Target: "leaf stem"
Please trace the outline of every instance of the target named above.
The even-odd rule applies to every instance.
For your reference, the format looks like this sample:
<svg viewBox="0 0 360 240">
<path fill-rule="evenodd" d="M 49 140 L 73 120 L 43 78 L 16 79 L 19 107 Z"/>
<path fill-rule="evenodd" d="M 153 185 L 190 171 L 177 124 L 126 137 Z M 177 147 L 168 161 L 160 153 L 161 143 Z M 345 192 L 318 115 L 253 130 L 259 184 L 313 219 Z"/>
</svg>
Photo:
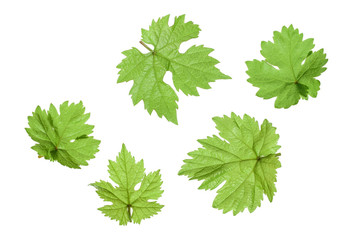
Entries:
<svg viewBox="0 0 360 240">
<path fill-rule="evenodd" d="M 128 204 L 127 207 L 129 218 L 129 222 L 132 222 L 131 213 L 131 205 Z"/>
<path fill-rule="evenodd" d="M 281 153 L 278 153 L 274 155 L 277 157 L 281 156 Z"/>
<path fill-rule="evenodd" d="M 142 45 L 148 50 L 151 52 L 153 52 L 153 50 L 145 43 L 143 41 L 139 41 L 141 45 Z"/>
</svg>

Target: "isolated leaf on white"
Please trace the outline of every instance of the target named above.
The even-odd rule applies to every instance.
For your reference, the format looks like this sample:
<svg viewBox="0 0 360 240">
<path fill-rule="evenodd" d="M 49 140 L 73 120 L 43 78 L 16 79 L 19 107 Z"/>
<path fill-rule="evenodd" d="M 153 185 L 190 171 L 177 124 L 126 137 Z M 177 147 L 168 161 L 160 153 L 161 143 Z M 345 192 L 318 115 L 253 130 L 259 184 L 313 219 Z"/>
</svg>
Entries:
<svg viewBox="0 0 360 240">
<path fill-rule="evenodd" d="M 197 88 L 210 89 L 209 83 L 219 79 L 230 79 L 230 77 L 222 73 L 214 66 L 220 62 L 208 55 L 214 50 L 206 47 L 202 45 L 190 47 L 185 53 L 179 53 L 180 44 L 198 36 L 200 31 L 200 27 L 192 22 L 185 22 L 185 15 L 177 16 L 173 25 L 169 26 L 169 15 L 152 22 L 148 30 L 142 29 L 142 41 L 139 42 L 150 52 L 144 54 L 135 47 L 122 53 L 127 57 L 116 67 L 120 69 L 119 74 L 118 83 L 127 82 L 133 80 L 133 85 L 130 91 L 134 106 L 143 100 L 145 108 L 150 114 L 155 110 L 159 117 L 165 116 L 167 120 L 177 124 L 177 106 L 178 97 L 174 89 L 169 85 L 163 81 L 164 76 L 167 71 L 171 72 L 176 91 L 180 90 L 186 95 L 199 96 Z M 150 47 L 146 44 L 151 44 L 153 48 Z"/>
<path fill-rule="evenodd" d="M 222 117 L 214 117 L 213 119 L 219 132 L 220 137 L 214 135 L 205 139 L 197 140 L 203 147 L 188 154 L 192 159 L 184 160 L 184 164 L 179 172 L 179 175 L 186 175 L 192 180 L 204 180 L 198 189 L 212 190 L 218 188 L 222 183 L 226 183 L 217 191 L 217 195 L 213 203 L 213 207 L 221 210 L 225 213 L 233 211 L 234 216 L 246 208 L 251 212 L 261 205 L 263 198 L 263 194 L 267 195 L 270 202 L 272 201 L 276 190 L 275 184 L 276 180 L 276 171 L 281 165 L 278 158 L 281 154 L 276 151 L 281 147 L 277 144 L 279 137 L 275 132 L 276 128 L 265 119 L 260 128 L 256 120 L 246 115 L 242 118 L 232 113 L 230 117 L 226 116 Z"/>
<path fill-rule="evenodd" d="M 57 161 L 61 164 L 73 168 L 80 168 L 81 164 L 83 166 L 89 165 L 87 161 L 95 157 L 95 153 L 99 151 L 98 149 L 100 141 L 95 139 L 91 136 L 89 136 L 93 131 L 94 126 L 86 124 L 86 122 L 90 116 L 89 112 L 85 114 L 85 109 L 81 101 L 77 104 L 69 104 L 67 101 L 60 105 L 60 111 L 59 113 L 53 104 L 50 105 L 50 109 L 47 111 L 41 109 L 39 105 L 30 117 L 28 117 L 29 128 L 25 128 L 27 132 L 32 139 L 38 143 L 31 148 L 38 153 L 40 159 L 43 157 L 51 161 Z"/>
<path fill-rule="evenodd" d="M 97 189 L 97 194 L 105 201 L 113 203 L 100 208 L 98 209 L 106 216 L 119 222 L 120 225 L 127 225 L 128 222 L 140 223 L 143 220 L 157 214 L 164 206 L 152 200 L 156 200 L 161 197 L 163 190 L 161 190 L 162 181 L 161 180 L 160 170 L 146 174 L 143 161 L 135 162 L 135 159 L 123 144 L 121 151 L 115 161 L 109 160 L 108 170 L 111 180 L 118 185 L 114 187 L 111 183 L 101 180 L 101 181 L 90 184 Z M 139 190 L 135 190 L 135 186 L 140 183 L 141 183 Z"/>
<path fill-rule="evenodd" d="M 320 81 L 315 78 L 319 76 L 327 69 L 323 66 L 327 63 L 326 55 L 322 49 L 312 53 L 314 46 L 312 38 L 303 40 L 303 34 L 300 34 L 298 29 L 294 29 L 291 24 L 288 28 L 284 26 L 281 32 L 275 31 L 274 33 L 273 42 L 267 42 L 263 41 L 261 44 L 261 54 L 266 59 L 261 61 L 255 60 L 246 62 L 248 69 L 247 73 L 250 77 L 248 80 L 252 85 L 259 88 L 259 90 L 256 95 L 265 99 L 276 97 L 275 108 L 288 108 L 293 105 L 296 105 L 301 98 L 307 100 L 309 96 L 315 98 L 320 88 Z"/>
</svg>

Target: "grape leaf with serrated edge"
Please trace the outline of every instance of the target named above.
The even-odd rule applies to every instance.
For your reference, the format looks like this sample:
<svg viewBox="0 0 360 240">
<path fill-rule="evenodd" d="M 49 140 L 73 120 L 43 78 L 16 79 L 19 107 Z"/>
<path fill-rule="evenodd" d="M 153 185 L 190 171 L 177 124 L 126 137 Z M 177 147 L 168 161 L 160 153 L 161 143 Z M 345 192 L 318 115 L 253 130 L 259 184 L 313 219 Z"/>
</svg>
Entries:
<svg viewBox="0 0 360 240">
<path fill-rule="evenodd" d="M 127 57 L 116 67 L 120 69 L 119 74 L 118 83 L 134 80 L 133 85 L 130 91 L 134 106 L 143 100 L 145 109 L 151 114 L 154 109 L 159 117 L 165 116 L 167 120 L 177 124 L 177 116 L 176 114 L 178 97 L 173 88 L 163 81 L 164 75 L 169 70 L 172 74 L 173 82 L 177 91 L 181 90 L 186 95 L 199 96 L 197 88 L 210 89 L 209 83 L 219 79 L 230 79 L 230 77 L 222 73 L 214 66 L 220 62 L 208 55 L 214 50 L 203 46 L 203 45 L 190 47 L 185 53 L 179 53 L 180 44 L 198 36 L 200 29 L 197 25 L 192 22 L 185 22 L 185 14 L 175 18 L 174 24 L 170 27 L 168 23 L 169 19 L 169 15 L 159 18 L 157 22 L 153 21 L 148 30 L 142 29 L 142 41 L 140 41 L 149 51 L 149 53 L 144 54 L 135 47 L 122 53 Z M 152 44 L 153 50 L 145 44 Z"/>
<path fill-rule="evenodd" d="M 95 139 L 91 136 L 89 136 L 93 131 L 94 126 L 86 124 L 86 122 L 90 116 L 89 112 L 85 114 L 85 109 L 81 101 L 77 104 L 71 103 L 70 106 L 67 101 L 60 105 L 60 115 L 53 104 L 50 105 L 49 111 L 43 110 L 38 106 L 32 116 L 28 117 L 29 128 L 25 128 L 27 132 L 32 139 L 38 143 L 31 148 L 38 153 L 40 159 L 42 157 L 51 161 L 57 161 L 61 164 L 73 168 L 80 168 L 81 165 L 88 165 L 87 161 L 95 157 L 94 155 L 98 150 L 100 141 Z"/>
<path fill-rule="evenodd" d="M 127 225 L 128 222 L 140 223 L 143 219 L 149 218 L 162 210 L 163 206 L 155 201 L 148 201 L 151 200 L 156 200 L 162 195 L 163 191 L 161 188 L 162 183 L 161 179 L 160 170 L 146 174 L 143 161 L 135 162 L 135 159 L 123 144 L 121 151 L 115 161 L 109 160 L 109 165 L 108 165 L 110 177 L 118 186 L 114 188 L 111 183 L 104 181 L 96 182 L 90 185 L 95 187 L 97 189 L 97 193 L 104 201 L 108 201 L 112 203 L 112 205 L 107 205 L 98 209 L 105 214 L 104 215 L 109 217 L 118 221 L 120 225 Z M 134 189 L 136 185 L 141 182 L 140 188 L 137 190 Z"/>
<path fill-rule="evenodd" d="M 261 42 L 261 53 L 266 59 L 261 61 L 255 60 L 246 62 L 248 69 L 247 73 L 249 76 L 248 82 L 259 89 L 256 95 L 265 99 L 276 97 L 275 108 L 288 108 L 293 105 L 297 104 L 300 98 L 306 99 L 310 96 L 315 98 L 320 87 L 320 80 L 314 79 L 327 69 L 323 66 L 327 63 L 326 55 L 322 49 L 312 53 L 314 46 L 312 38 L 303 40 L 303 34 L 300 34 L 298 29 L 294 29 L 291 24 L 288 28 L 284 26 L 281 32 L 275 31 L 273 38 L 274 42 Z"/>
<path fill-rule="evenodd" d="M 222 139 L 215 135 L 198 141 L 203 147 L 188 154 L 192 159 L 184 160 L 184 164 L 179 172 L 179 175 L 186 175 L 192 180 L 204 180 L 199 189 L 212 190 L 216 188 L 224 182 L 226 183 L 217 191 L 217 195 L 213 203 L 213 207 L 222 210 L 226 213 L 232 210 L 235 215 L 247 208 L 251 213 L 260 205 L 265 193 L 271 203 L 276 190 L 275 184 L 276 180 L 276 171 L 281 165 L 278 159 L 281 153 L 276 153 L 280 147 L 277 143 L 280 136 L 275 133 L 276 128 L 266 120 L 263 121 L 260 130 L 257 120 L 246 115 L 242 118 L 232 113 L 230 117 L 226 116 L 213 118 L 217 128 Z"/>
</svg>

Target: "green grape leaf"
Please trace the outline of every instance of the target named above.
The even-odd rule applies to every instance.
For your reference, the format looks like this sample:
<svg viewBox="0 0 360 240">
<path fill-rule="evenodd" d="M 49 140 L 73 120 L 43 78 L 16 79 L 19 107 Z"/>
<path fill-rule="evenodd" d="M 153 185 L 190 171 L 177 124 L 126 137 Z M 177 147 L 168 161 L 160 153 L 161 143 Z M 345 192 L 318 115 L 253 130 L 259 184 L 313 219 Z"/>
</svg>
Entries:
<svg viewBox="0 0 360 240">
<path fill-rule="evenodd" d="M 190 47 L 185 53 L 179 53 L 180 44 L 198 36 L 200 31 L 200 27 L 192 22 L 185 22 L 185 14 L 175 18 L 173 26 L 168 25 L 169 15 L 158 19 L 158 21 L 153 21 L 148 30 L 142 29 L 142 41 L 139 42 L 150 52 L 144 54 L 135 47 L 122 53 L 127 57 L 116 67 L 120 69 L 119 74 L 118 83 L 127 82 L 133 80 L 133 85 L 130 92 L 134 106 L 143 100 L 145 109 L 151 114 L 155 110 L 159 117 L 165 116 L 168 121 L 177 124 L 177 106 L 178 97 L 174 89 L 169 85 L 163 81 L 164 76 L 167 71 L 171 71 L 174 86 L 177 91 L 181 90 L 186 95 L 199 96 L 197 88 L 210 89 L 209 83 L 219 79 L 230 79 L 230 77 L 222 73 L 214 66 L 220 62 L 208 55 L 214 50 L 203 46 L 203 45 Z M 146 45 L 151 44 L 153 49 Z"/>
<path fill-rule="evenodd" d="M 256 95 L 265 99 L 276 97 L 275 104 L 275 108 L 287 108 L 298 103 L 300 98 L 308 100 L 308 96 L 315 98 L 320 87 L 320 81 L 315 78 L 319 76 L 327 69 L 323 66 L 327 63 L 326 55 L 322 49 L 312 53 L 314 46 L 312 38 L 303 40 L 303 33 L 300 34 L 298 29 L 294 29 L 291 24 L 288 28 L 284 26 L 280 32 L 276 31 L 274 33 L 273 42 L 267 42 L 263 41 L 261 44 L 261 54 L 266 59 L 261 61 L 255 60 L 246 62 L 248 69 L 247 73 L 250 77 L 248 80 L 252 85 L 259 88 L 259 90 Z"/>
<path fill-rule="evenodd" d="M 257 120 L 246 115 L 242 118 L 232 113 L 230 117 L 226 116 L 222 117 L 214 117 L 213 119 L 219 132 L 220 137 L 214 135 L 205 139 L 197 140 L 203 147 L 187 154 L 193 159 L 184 160 L 184 164 L 179 172 L 179 175 L 186 175 L 192 180 L 204 180 L 198 189 L 212 190 L 225 183 L 217 192 L 217 196 L 213 202 L 213 207 L 221 210 L 226 213 L 232 210 L 235 215 L 247 208 L 251 212 L 261 205 L 264 193 L 271 203 L 276 191 L 275 183 L 276 181 L 276 169 L 281 167 L 279 159 L 280 154 L 276 151 L 281 147 L 277 144 L 279 137 L 275 132 L 276 128 L 266 120 L 263 121 L 260 130 Z"/>
<path fill-rule="evenodd" d="M 123 144 L 121 151 L 115 161 L 109 160 L 108 171 L 113 182 L 115 182 L 118 186 L 114 187 L 111 183 L 105 181 L 101 181 L 89 184 L 97 189 L 97 194 L 105 201 L 111 202 L 113 204 L 98 208 L 104 215 L 109 217 L 118 221 L 120 225 L 127 225 L 128 222 L 140 223 L 143 219 L 149 218 L 161 211 L 164 206 L 154 201 L 148 201 L 151 200 L 156 200 L 161 197 L 163 190 L 161 190 L 162 181 L 161 180 L 160 170 L 146 174 L 143 161 L 135 162 L 135 159 Z M 135 190 L 135 186 L 140 183 L 141 184 L 138 190 Z"/>
<path fill-rule="evenodd" d="M 89 112 L 85 114 L 85 109 L 81 101 L 77 104 L 69 104 L 67 101 L 60 105 L 60 114 L 52 103 L 48 111 L 41 109 L 39 105 L 30 117 L 28 117 L 29 128 L 25 129 L 31 138 L 38 143 L 31 148 L 38 153 L 40 159 L 42 157 L 51 161 L 56 161 L 65 166 L 79 169 L 81 165 L 85 166 L 89 164 L 87 161 L 95 157 L 94 155 L 98 150 L 100 141 L 95 139 L 91 136 L 89 136 L 93 131 L 94 126 L 86 124 L 86 122 L 90 116 Z"/>
</svg>

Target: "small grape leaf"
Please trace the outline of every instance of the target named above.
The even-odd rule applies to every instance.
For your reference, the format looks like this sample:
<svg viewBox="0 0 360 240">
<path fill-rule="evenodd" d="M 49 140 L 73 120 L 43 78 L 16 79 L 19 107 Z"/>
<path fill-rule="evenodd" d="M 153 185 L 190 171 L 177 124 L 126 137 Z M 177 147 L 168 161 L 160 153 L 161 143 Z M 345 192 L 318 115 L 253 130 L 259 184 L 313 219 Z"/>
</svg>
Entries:
<svg viewBox="0 0 360 240">
<path fill-rule="evenodd" d="M 198 189 L 212 190 L 216 188 L 224 182 L 226 183 L 217 191 L 217 195 L 213 203 L 213 207 L 221 210 L 226 213 L 232 210 L 235 215 L 247 208 L 251 213 L 260 205 L 263 198 L 263 194 L 267 195 L 270 202 L 272 201 L 276 190 L 275 184 L 276 180 L 276 171 L 281 165 L 278 159 L 281 153 L 276 153 L 280 147 L 277 143 L 280 136 L 275 133 L 276 128 L 266 120 L 263 121 L 260 130 L 257 120 L 246 115 L 242 118 L 232 113 L 230 117 L 226 116 L 213 118 L 220 135 L 223 139 L 215 135 L 198 141 L 203 147 L 187 154 L 193 159 L 184 160 L 184 164 L 179 172 L 179 175 L 186 175 L 192 180 L 204 180 Z"/>
<path fill-rule="evenodd" d="M 89 184 L 97 189 L 97 193 L 104 201 L 108 201 L 112 203 L 112 205 L 107 205 L 98 209 L 105 215 L 118 221 L 120 225 L 127 225 L 128 222 L 140 223 L 143 219 L 149 218 L 161 211 L 164 206 L 154 201 L 148 201 L 151 200 L 156 200 L 161 197 L 163 190 L 161 190 L 162 181 L 161 180 L 160 170 L 150 173 L 146 175 L 143 160 L 135 163 L 135 159 L 123 144 L 121 151 L 115 161 L 109 160 L 108 171 L 112 180 L 119 186 L 113 187 L 111 183 L 105 181 L 101 181 Z M 136 185 L 141 182 L 140 188 L 137 190 L 134 189 Z"/>
<path fill-rule="evenodd" d="M 174 89 L 163 81 L 164 75 L 169 70 L 172 74 L 173 82 L 177 91 L 181 90 L 186 95 L 200 96 L 196 88 L 211 89 L 209 83 L 219 79 L 230 79 L 230 77 L 222 73 L 214 66 L 220 62 L 208 55 L 214 50 L 203 46 L 203 45 L 190 47 L 185 53 L 179 53 L 180 44 L 198 36 L 200 31 L 200 27 L 192 22 L 185 22 L 185 14 L 175 18 L 174 24 L 170 27 L 168 23 L 169 19 L 169 15 L 159 18 L 157 22 L 153 21 L 148 30 L 142 29 L 142 41 L 139 42 L 150 51 L 145 55 L 136 48 L 124 51 L 123 54 L 127 57 L 116 67 L 120 69 L 119 74 L 118 83 L 134 80 L 133 85 L 130 91 L 134 105 L 138 104 L 142 99 L 145 108 L 150 115 L 154 109 L 159 117 L 165 116 L 166 120 L 177 124 L 177 113 L 176 115 L 178 97 Z M 152 49 L 145 43 L 153 45 Z"/>
<path fill-rule="evenodd" d="M 84 123 L 90 118 L 90 113 L 85 113 L 85 109 L 81 101 L 77 104 L 71 103 L 70 106 L 67 101 L 60 105 L 60 115 L 53 104 L 50 105 L 49 111 L 43 110 L 38 106 L 31 116 L 28 117 L 29 128 L 25 129 L 31 138 L 38 143 L 31 148 L 38 153 L 40 159 L 42 157 L 51 161 L 56 161 L 65 166 L 72 168 L 80 168 L 81 165 L 85 166 L 89 164 L 87 161 L 95 157 L 94 155 L 98 150 L 100 141 L 95 139 L 91 136 L 89 136 L 93 131 L 94 126 Z"/>
<path fill-rule="evenodd" d="M 315 98 L 320 87 L 320 81 L 314 78 L 321 75 L 326 69 L 324 66 L 327 62 L 326 55 L 322 49 L 312 53 L 314 46 L 312 38 L 303 40 L 303 34 L 300 34 L 298 29 L 294 29 L 291 24 L 288 28 L 284 26 L 281 32 L 275 31 L 273 38 L 274 42 L 261 42 L 261 54 L 266 59 L 261 61 L 255 60 L 246 62 L 248 69 L 247 73 L 250 77 L 248 80 L 252 85 L 259 88 L 259 90 L 256 95 L 265 99 L 276 97 L 275 108 L 288 108 L 293 105 L 296 105 L 301 98 L 308 100 L 308 96 Z"/>
</svg>

